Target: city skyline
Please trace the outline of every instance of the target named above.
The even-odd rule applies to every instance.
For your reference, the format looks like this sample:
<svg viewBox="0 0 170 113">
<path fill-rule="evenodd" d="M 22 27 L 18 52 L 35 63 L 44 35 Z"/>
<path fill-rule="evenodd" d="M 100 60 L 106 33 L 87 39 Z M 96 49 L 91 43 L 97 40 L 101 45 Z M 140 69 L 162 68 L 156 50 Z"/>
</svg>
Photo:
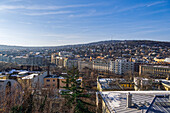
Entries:
<svg viewBox="0 0 170 113">
<path fill-rule="evenodd" d="M 90 0 L 82 1 L 74 0 L 70 1 L 66 0 L 56 0 L 58 1 L 50 0 L 49 1 L 43 0 L 2 0 L 0 3 L 0 44 L 6 45 L 29 46 L 55 46 L 66 45 L 81 44 L 98 41 L 107 40 L 149 40 L 166 41 L 170 41 L 170 33 L 168 32 L 170 29 L 170 6 L 169 8 L 170 2 L 167 0 L 140 0 L 137 2 L 133 0 L 127 1 L 123 0 L 117 1 L 107 0 L 109 1 L 98 0 L 94 0 L 91 2 Z"/>
</svg>

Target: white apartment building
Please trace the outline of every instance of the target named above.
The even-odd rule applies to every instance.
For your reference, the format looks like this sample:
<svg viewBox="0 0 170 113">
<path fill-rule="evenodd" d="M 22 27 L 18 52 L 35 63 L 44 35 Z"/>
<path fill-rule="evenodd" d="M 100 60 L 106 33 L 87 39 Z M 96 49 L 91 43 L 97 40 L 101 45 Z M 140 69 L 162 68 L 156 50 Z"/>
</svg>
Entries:
<svg viewBox="0 0 170 113">
<path fill-rule="evenodd" d="M 134 70 L 134 62 L 130 62 L 125 59 L 117 59 L 114 61 L 110 61 L 110 63 L 109 70 L 114 73 L 119 74 L 120 74 L 120 75 L 125 73 L 129 71 L 133 72 Z"/>
<path fill-rule="evenodd" d="M 104 72 L 109 71 L 109 61 L 107 60 L 103 60 L 99 59 L 101 60 L 97 59 L 99 60 L 93 60 L 93 65 L 92 65 L 94 70 L 101 71 L 106 71 Z"/>
</svg>

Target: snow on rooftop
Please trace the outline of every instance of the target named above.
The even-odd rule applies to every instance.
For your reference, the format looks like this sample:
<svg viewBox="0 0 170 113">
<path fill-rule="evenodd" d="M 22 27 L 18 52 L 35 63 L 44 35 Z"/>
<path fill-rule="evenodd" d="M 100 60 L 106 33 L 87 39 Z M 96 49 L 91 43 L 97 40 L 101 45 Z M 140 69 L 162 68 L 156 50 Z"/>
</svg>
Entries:
<svg viewBox="0 0 170 113">
<path fill-rule="evenodd" d="M 156 81 L 169 82 L 170 84 L 170 80 L 162 79 L 155 79 L 155 81 Z"/>
<path fill-rule="evenodd" d="M 17 70 L 13 69 L 10 71 L 8 72 L 11 74 Z"/>
<path fill-rule="evenodd" d="M 111 106 L 115 108 L 115 107 L 119 107 L 121 103 L 120 98 L 120 93 L 114 93 L 102 92 L 103 96 L 105 96 L 105 99 L 111 100 L 107 102 L 111 105 Z"/>
<path fill-rule="evenodd" d="M 38 74 L 33 74 L 26 76 L 21 79 L 32 79 L 36 76 L 38 76 Z"/>
<path fill-rule="evenodd" d="M 11 69 L 13 70 L 9 71 L 9 74 L 11 74 L 15 72 L 20 72 L 18 73 L 23 72 L 27 70 L 21 70 Z"/>
<path fill-rule="evenodd" d="M 18 73 L 20 75 L 28 73 L 30 71 L 22 71 Z"/>
<path fill-rule="evenodd" d="M 125 79 L 117 78 L 99 78 L 99 82 L 103 82 L 114 81 L 118 80 L 125 81 Z"/>
<path fill-rule="evenodd" d="M 156 65 L 152 67 L 164 68 L 169 68 L 169 66 L 165 66 L 157 65 L 159 66 Z"/>
<path fill-rule="evenodd" d="M 98 80 L 101 82 L 106 82 L 106 79 L 102 78 Z"/>
<path fill-rule="evenodd" d="M 19 77 L 19 75 L 14 74 L 16 75 L 10 75 L 14 77 Z"/>
<path fill-rule="evenodd" d="M 146 66 L 150 67 L 161 68 L 170 68 L 170 66 L 157 65 L 142 65 L 144 66 L 148 67 Z"/>
<path fill-rule="evenodd" d="M 108 94 L 109 93 L 129 93 L 136 94 L 134 93 L 139 94 L 143 94 L 141 93 L 146 94 L 154 94 L 152 93 L 157 94 L 170 94 L 170 91 L 103 91 L 102 93 Z"/>
<path fill-rule="evenodd" d="M 135 113 L 139 113 L 144 110 L 144 113 L 148 108 L 150 106 L 147 106 L 147 109 L 140 108 L 143 109 L 139 111 L 138 109 L 134 108 L 129 108 L 125 107 L 127 106 L 127 95 L 128 93 L 132 94 L 132 100 L 135 104 L 140 105 L 140 103 L 149 102 L 147 103 L 152 103 L 154 100 L 155 96 L 165 95 L 169 95 L 170 93 L 170 91 L 104 91 L 99 93 L 101 94 L 101 95 L 108 108 L 111 113 L 115 112 L 119 113 L 117 112 L 126 113 L 131 113 L 131 112 Z"/>
<path fill-rule="evenodd" d="M 64 79 L 64 77 L 59 76 L 58 78 L 60 79 Z"/>
<path fill-rule="evenodd" d="M 165 62 L 169 62 L 170 64 L 170 58 L 166 58 L 165 61 Z"/>
</svg>

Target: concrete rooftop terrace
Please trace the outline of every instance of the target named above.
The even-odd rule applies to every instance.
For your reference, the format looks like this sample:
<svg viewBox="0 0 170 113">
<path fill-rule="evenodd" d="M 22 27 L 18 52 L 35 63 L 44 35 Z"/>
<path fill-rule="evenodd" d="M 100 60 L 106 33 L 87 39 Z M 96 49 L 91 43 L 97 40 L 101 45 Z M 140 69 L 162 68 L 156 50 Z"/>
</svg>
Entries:
<svg viewBox="0 0 170 113">
<path fill-rule="evenodd" d="M 170 98 L 169 100 L 170 91 L 102 91 L 104 92 L 100 92 L 100 94 L 102 97 L 104 101 L 110 112 L 111 113 L 170 113 Z M 132 94 L 132 105 L 131 107 L 127 107 L 127 95 L 128 93 Z"/>
</svg>

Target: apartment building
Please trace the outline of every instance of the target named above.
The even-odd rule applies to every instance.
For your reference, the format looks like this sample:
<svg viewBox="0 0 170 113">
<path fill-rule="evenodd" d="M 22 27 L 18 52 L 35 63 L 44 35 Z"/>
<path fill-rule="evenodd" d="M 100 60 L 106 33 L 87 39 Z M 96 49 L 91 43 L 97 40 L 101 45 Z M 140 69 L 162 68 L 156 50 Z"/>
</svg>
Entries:
<svg viewBox="0 0 170 113">
<path fill-rule="evenodd" d="M 68 68 L 69 69 L 73 67 L 76 67 L 77 69 L 78 65 L 78 59 L 65 58 L 64 61 L 64 67 Z"/>
<path fill-rule="evenodd" d="M 99 59 L 95 59 L 97 60 L 93 60 L 93 64 L 92 65 L 93 69 L 98 71 L 105 72 L 109 71 L 109 61 L 107 60 Z"/>
<path fill-rule="evenodd" d="M 60 89 L 60 90 L 65 88 L 62 87 L 65 87 L 69 84 L 63 83 L 67 81 L 67 79 L 63 77 L 55 75 L 46 75 L 48 76 L 44 77 L 44 87 L 49 88 Z M 82 80 L 82 77 L 79 77 L 79 80 Z"/>
<path fill-rule="evenodd" d="M 65 81 L 66 83 L 66 79 L 62 77 L 55 75 L 46 75 L 48 76 L 44 77 L 44 87 L 48 87 L 52 88 L 63 89 L 61 88 L 67 85 L 61 81 Z"/>
<path fill-rule="evenodd" d="M 145 74 L 149 74 L 158 76 L 163 75 L 168 76 L 170 73 L 170 66 L 158 65 L 140 65 L 139 69 L 139 73 L 140 75 Z"/>
<path fill-rule="evenodd" d="M 78 61 L 78 69 L 80 72 L 83 71 L 84 68 L 88 68 L 92 69 L 92 62 L 90 61 Z"/>
<path fill-rule="evenodd" d="M 122 75 L 120 74 L 126 74 L 124 73 L 131 71 L 129 72 L 134 72 L 134 62 L 130 62 L 125 59 L 117 59 L 114 61 L 110 61 L 110 65 L 109 70 L 114 73 L 118 74 Z"/>
<path fill-rule="evenodd" d="M 56 57 L 56 65 L 61 68 L 64 67 L 64 59 L 66 58 L 62 57 Z"/>
</svg>

